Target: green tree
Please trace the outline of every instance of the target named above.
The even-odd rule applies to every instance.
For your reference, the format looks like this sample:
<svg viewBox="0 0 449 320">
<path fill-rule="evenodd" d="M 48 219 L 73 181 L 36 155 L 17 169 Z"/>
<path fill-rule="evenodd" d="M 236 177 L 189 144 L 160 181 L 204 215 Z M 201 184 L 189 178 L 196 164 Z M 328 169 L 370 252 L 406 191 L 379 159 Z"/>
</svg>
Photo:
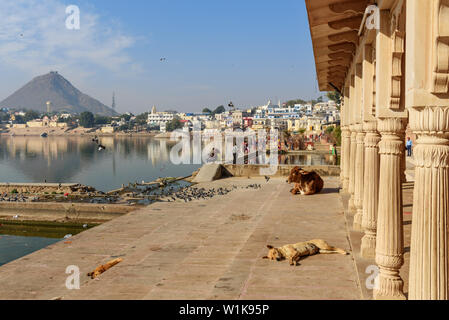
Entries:
<svg viewBox="0 0 449 320">
<path fill-rule="evenodd" d="M 79 122 L 82 127 L 87 128 L 92 128 L 95 122 L 95 120 L 94 116 L 91 112 L 85 111 L 87 112 L 82 112 L 80 115 Z"/>
<path fill-rule="evenodd" d="M 140 114 L 136 116 L 136 124 L 142 126 L 147 124 L 148 116 L 148 112 L 147 112 Z"/>
<path fill-rule="evenodd" d="M 33 120 L 38 119 L 40 118 L 40 114 L 37 112 L 33 110 L 30 110 L 26 112 L 24 116 L 24 120 L 27 122 Z"/>
<path fill-rule="evenodd" d="M 128 114 L 124 114 L 120 117 L 123 119 L 127 122 L 129 121 L 132 116 L 133 115 Z"/>
<path fill-rule="evenodd" d="M 334 101 L 336 103 L 338 110 L 340 110 L 341 102 L 341 94 L 336 91 L 330 91 L 326 93 L 328 94 L 327 95 L 328 99 Z"/>
<path fill-rule="evenodd" d="M 101 125 L 110 124 L 112 120 L 111 119 L 110 117 L 98 115 L 95 115 L 94 118 L 94 124 L 97 125 Z"/>
<path fill-rule="evenodd" d="M 327 134 L 331 134 L 334 130 L 334 127 L 332 126 L 328 126 L 330 127 L 327 127 L 325 131 Z"/>
<path fill-rule="evenodd" d="M 4 112 L 0 112 L 0 121 L 8 121 L 10 119 L 10 115 L 8 113 Z"/>
<path fill-rule="evenodd" d="M 183 127 L 183 125 L 179 118 L 175 117 L 174 119 L 167 123 L 166 129 L 169 133 L 170 132 L 174 131 Z"/>
<path fill-rule="evenodd" d="M 290 100 L 285 103 L 287 107 L 292 107 L 296 104 L 301 104 L 303 105 L 307 103 L 305 100 L 299 99 L 295 99 L 297 100 Z"/>
<path fill-rule="evenodd" d="M 208 108 L 204 108 L 202 111 L 202 113 L 208 114 L 212 114 L 213 112 Z"/>
<path fill-rule="evenodd" d="M 226 110 L 224 106 L 222 105 L 218 106 L 213 112 L 213 114 L 220 114 L 226 112 Z"/>
</svg>

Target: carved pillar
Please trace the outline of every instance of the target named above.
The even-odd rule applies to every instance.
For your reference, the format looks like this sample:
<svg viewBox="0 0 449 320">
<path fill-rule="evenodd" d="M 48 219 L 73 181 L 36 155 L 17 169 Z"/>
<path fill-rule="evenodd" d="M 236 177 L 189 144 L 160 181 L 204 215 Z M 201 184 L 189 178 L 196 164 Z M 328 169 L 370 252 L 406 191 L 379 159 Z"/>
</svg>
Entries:
<svg viewBox="0 0 449 320">
<path fill-rule="evenodd" d="M 376 249 L 376 262 L 379 267 L 379 287 L 374 290 L 374 298 L 380 300 L 401 300 L 405 299 L 403 292 L 403 281 L 398 273 L 403 263 L 403 255 L 404 251 L 403 238 L 402 192 L 401 173 L 401 157 L 405 147 L 403 142 L 400 137 L 405 129 L 405 121 L 399 118 L 385 118 L 378 120 L 378 129 L 382 137 L 379 144 L 380 160 L 379 197 Z"/>
<path fill-rule="evenodd" d="M 411 240 L 409 284 L 409 299 L 449 300 L 449 0 L 429 0 L 425 1 L 409 0 L 407 4 L 407 69 L 412 76 L 407 76 L 406 89 L 408 94 L 407 105 L 409 112 L 411 130 L 418 136 L 417 143 L 414 149 L 415 169 L 415 180 L 413 206 L 413 218 Z"/>
<path fill-rule="evenodd" d="M 342 152 L 342 161 L 343 183 L 343 191 L 348 193 L 349 189 L 349 182 L 350 160 L 350 155 L 351 137 L 351 133 L 347 125 L 342 130 L 342 143 L 343 147 Z"/>
<path fill-rule="evenodd" d="M 364 195 L 364 199 L 362 223 L 362 228 L 365 234 L 364 235 L 361 242 L 361 253 L 362 257 L 370 259 L 375 258 L 377 222 L 379 190 L 379 176 L 380 160 L 378 144 L 381 139 L 377 131 L 377 122 L 364 122 L 364 131 L 366 132 L 365 141 Z"/>
<path fill-rule="evenodd" d="M 410 110 L 410 124 L 413 132 L 419 135 L 415 149 L 415 181 L 411 243 L 410 271 L 409 280 L 410 291 L 409 299 L 420 299 L 445 300 L 449 299 L 449 107 L 426 107 L 424 108 L 415 108 Z"/>
<path fill-rule="evenodd" d="M 401 180 L 403 183 L 407 182 L 406 172 L 406 152 L 403 152 L 403 154 L 401 160 Z M 404 141 L 404 149 L 405 147 L 406 135 L 405 131 L 401 137 L 402 141 Z"/>
<path fill-rule="evenodd" d="M 364 144 L 365 134 L 363 131 L 363 124 L 357 124 L 356 127 L 357 136 L 356 137 L 357 147 L 356 145 L 355 175 L 354 202 L 356 209 L 356 213 L 354 217 L 353 226 L 354 230 L 362 231 L 361 227 L 363 214 L 364 178 Z"/>
<path fill-rule="evenodd" d="M 350 212 L 355 212 L 356 210 L 354 199 L 355 187 L 355 169 L 357 142 L 357 133 L 355 129 L 356 129 L 354 124 L 350 126 L 351 136 L 350 147 L 349 180 L 349 193 L 351 194 L 348 205 L 348 208 Z"/>
</svg>

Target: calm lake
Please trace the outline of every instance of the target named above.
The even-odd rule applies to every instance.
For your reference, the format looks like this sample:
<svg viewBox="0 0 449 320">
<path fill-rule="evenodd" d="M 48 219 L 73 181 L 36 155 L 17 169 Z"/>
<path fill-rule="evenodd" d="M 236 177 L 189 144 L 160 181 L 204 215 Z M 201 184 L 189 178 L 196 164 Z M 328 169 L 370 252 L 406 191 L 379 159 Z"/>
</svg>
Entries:
<svg viewBox="0 0 449 320">
<path fill-rule="evenodd" d="M 197 164 L 185 165 L 176 165 L 170 162 L 170 150 L 176 143 L 163 139 L 156 139 L 149 137 L 103 137 L 99 139 L 101 144 L 105 146 L 107 150 L 99 151 L 97 145 L 88 137 L 10 137 L 2 136 L 0 140 L 0 182 L 32 182 L 79 183 L 92 186 L 101 191 L 108 191 L 119 188 L 123 184 L 144 180 L 148 182 L 161 177 L 176 177 L 187 176 L 202 166 Z M 324 165 L 329 164 L 329 155 L 313 154 L 315 155 L 297 155 L 279 156 L 279 164 L 312 165 Z"/>
</svg>

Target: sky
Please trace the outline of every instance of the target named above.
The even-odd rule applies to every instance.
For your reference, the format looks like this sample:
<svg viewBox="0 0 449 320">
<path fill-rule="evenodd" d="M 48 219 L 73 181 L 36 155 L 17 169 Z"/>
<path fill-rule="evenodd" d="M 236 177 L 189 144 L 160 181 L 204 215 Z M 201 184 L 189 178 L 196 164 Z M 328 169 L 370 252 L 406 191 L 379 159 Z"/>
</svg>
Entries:
<svg viewBox="0 0 449 320">
<path fill-rule="evenodd" d="M 301 0 L 124 0 L 67 1 L 55 0 L 0 0 L 0 102 L 36 76 L 53 71 L 57 71 L 83 92 L 110 106 L 112 102 L 112 92 L 115 91 L 117 111 L 139 113 L 147 111 L 154 105 L 160 110 L 176 110 L 180 112 L 197 112 L 207 107 L 211 109 L 232 102 L 238 107 L 247 107 L 263 105 L 270 99 L 274 102 L 300 98 L 307 100 L 323 95 L 318 88 L 312 47 L 305 3 Z M 69 30 L 66 26 L 66 7 L 75 4 L 80 10 L 80 30 Z"/>
</svg>

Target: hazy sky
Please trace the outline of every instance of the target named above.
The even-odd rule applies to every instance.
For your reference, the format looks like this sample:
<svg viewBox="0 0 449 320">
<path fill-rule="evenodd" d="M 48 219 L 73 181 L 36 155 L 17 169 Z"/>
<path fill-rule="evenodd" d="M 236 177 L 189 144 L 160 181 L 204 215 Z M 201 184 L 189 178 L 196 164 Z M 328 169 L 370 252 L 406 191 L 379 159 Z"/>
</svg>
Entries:
<svg viewBox="0 0 449 320">
<path fill-rule="evenodd" d="M 0 101 L 34 77 L 55 70 L 72 82 L 77 88 L 111 106 L 112 91 L 116 91 L 117 111 L 139 113 L 150 109 L 153 104 L 160 110 L 173 109 L 180 111 L 200 111 L 205 107 L 214 108 L 232 100 L 236 106 L 250 106 L 264 104 L 268 99 L 285 101 L 296 98 L 310 99 L 323 95 L 318 90 L 307 16 L 304 0 L 113 0 L 77 1 L 64 2 L 59 0 L 0 0 Z M 80 30 L 68 30 L 65 23 L 67 16 L 65 9 L 70 3 L 79 6 L 81 22 Z"/>
</svg>

